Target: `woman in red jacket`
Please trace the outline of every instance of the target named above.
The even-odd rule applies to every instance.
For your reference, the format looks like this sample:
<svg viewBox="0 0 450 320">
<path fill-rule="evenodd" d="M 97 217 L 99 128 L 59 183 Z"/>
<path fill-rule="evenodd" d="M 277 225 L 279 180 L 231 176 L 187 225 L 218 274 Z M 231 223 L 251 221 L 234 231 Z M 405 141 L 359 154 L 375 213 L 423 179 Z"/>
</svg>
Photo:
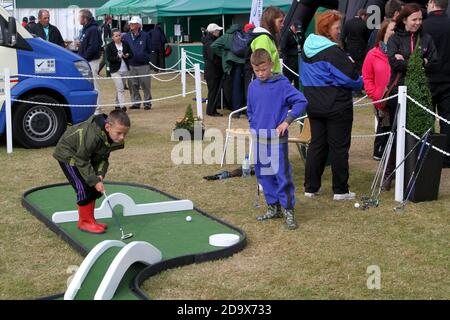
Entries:
<svg viewBox="0 0 450 320">
<path fill-rule="evenodd" d="M 374 48 L 368 52 L 364 61 L 362 69 L 362 74 L 364 83 L 364 87 L 367 94 L 373 101 L 378 101 L 382 98 L 387 88 L 389 82 L 391 69 L 389 63 L 387 53 L 387 42 L 391 35 L 394 34 L 395 22 L 389 19 L 387 19 L 381 24 L 379 32 L 378 31 Z M 376 103 L 374 105 L 374 111 L 377 118 L 377 134 L 390 131 L 391 125 L 391 119 L 389 119 L 389 112 L 383 108 L 382 104 Z M 373 157 L 376 160 L 380 160 L 387 142 L 387 136 L 381 136 L 375 138 Z"/>
</svg>

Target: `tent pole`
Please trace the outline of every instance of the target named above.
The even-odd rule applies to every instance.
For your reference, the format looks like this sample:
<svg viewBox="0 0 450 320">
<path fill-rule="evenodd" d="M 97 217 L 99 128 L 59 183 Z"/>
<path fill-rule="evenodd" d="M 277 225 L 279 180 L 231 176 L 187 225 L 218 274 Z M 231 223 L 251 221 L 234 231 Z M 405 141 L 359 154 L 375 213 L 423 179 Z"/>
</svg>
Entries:
<svg viewBox="0 0 450 320">
<path fill-rule="evenodd" d="M 225 17 L 223 13 L 222 15 L 222 23 L 223 33 L 225 33 Z"/>
</svg>

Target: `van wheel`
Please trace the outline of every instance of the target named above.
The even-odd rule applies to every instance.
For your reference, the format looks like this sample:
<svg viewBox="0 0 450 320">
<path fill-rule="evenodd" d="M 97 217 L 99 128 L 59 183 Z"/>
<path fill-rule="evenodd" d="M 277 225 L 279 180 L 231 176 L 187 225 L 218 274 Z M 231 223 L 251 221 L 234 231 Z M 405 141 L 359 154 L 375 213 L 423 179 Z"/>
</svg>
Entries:
<svg viewBox="0 0 450 320">
<path fill-rule="evenodd" d="M 13 122 L 13 137 L 17 143 L 26 148 L 38 148 L 51 146 L 56 144 L 66 128 L 67 124 L 66 114 L 63 107 L 59 107 L 46 105 L 27 103 L 20 103 L 14 107 Z M 27 96 L 27 100 L 37 102 L 53 104 L 59 104 L 57 100 L 49 96 L 42 95 Z"/>
</svg>

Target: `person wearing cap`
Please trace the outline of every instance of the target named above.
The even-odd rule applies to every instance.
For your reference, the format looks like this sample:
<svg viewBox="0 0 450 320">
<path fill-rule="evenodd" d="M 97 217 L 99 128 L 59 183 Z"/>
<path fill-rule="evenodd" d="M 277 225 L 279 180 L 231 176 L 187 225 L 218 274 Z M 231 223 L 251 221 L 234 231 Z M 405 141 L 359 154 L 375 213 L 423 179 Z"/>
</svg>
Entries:
<svg viewBox="0 0 450 320">
<path fill-rule="evenodd" d="M 207 35 L 203 37 L 202 41 L 203 45 L 203 56 L 205 64 L 205 79 L 207 83 L 208 91 L 208 98 L 206 114 L 213 117 L 217 116 L 221 116 L 223 115 L 217 112 L 217 107 L 219 100 L 218 98 L 221 84 L 221 80 L 223 76 L 222 62 L 220 57 L 214 53 L 211 47 L 212 43 L 219 38 L 220 33 L 223 28 L 214 23 L 208 24 L 207 30 Z"/>
<path fill-rule="evenodd" d="M 79 15 L 79 22 L 83 27 L 81 31 L 79 48 L 78 50 L 78 54 L 89 62 L 94 77 L 98 76 L 100 61 L 101 63 L 101 46 L 102 42 L 101 35 L 98 25 L 93 16 L 91 12 L 87 9 L 81 9 Z M 98 82 L 95 78 L 94 81 L 94 86 L 99 94 L 97 100 L 97 104 L 100 105 L 100 93 L 99 89 Z M 101 107 L 97 107 L 96 112 L 99 115 L 102 111 Z"/>
<path fill-rule="evenodd" d="M 150 110 L 152 106 L 151 99 L 152 101 L 151 91 L 150 62 L 152 49 L 151 40 L 151 36 L 147 33 L 141 30 L 142 26 L 142 22 L 140 16 L 134 16 L 129 20 L 130 31 L 123 36 L 123 41 L 128 43 L 133 53 L 133 57 L 129 59 L 129 65 L 130 69 L 129 74 L 131 76 L 146 76 L 144 77 L 130 78 L 129 85 L 131 96 L 131 100 L 134 104 L 129 109 L 140 109 L 141 99 L 139 89 L 142 88 L 144 96 L 144 110 Z"/>
<path fill-rule="evenodd" d="M 35 16 L 29 16 L 29 21 L 26 27 L 26 28 L 30 33 L 34 33 L 34 29 L 36 25 L 35 19 L 36 20 Z"/>
<path fill-rule="evenodd" d="M 23 17 L 22 22 L 22 26 L 26 28 L 26 27 L 28 24 L 28 17 Z"/>
<path fill-rule="evenodd" d="M 38 22 L 33 29 L 33 33 L 39 37 L 47 41 L 51 42 L 60 46 L 65 47 L 65 44 L 60 32 L 57 27 L 49 23 L 50 18 L 49 11 L 45 9 L 41 9 L 38 13 Z"/>
</svg>

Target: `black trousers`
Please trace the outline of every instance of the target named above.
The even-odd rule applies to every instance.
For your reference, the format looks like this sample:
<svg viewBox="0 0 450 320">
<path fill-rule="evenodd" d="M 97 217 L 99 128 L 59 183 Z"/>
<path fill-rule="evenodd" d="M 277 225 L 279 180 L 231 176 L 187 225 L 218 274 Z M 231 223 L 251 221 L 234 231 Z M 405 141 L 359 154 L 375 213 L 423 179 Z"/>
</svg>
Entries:
<svg viewBox="0 0 450 320">
<path fill-rule="evenodd" d="M 216 112 L 218 104 L 219 106 L 220 104 L 220 93 L 221 83 L 222 85 L 221 77 L 217 77 L 217 78 L 206 79 L 208 91 L 207 104 L 207 109 L 206 111 L 207 115 L 212 115 Z"/>
<path fill-rule="evenodd" d="M 95 189 L 95 187 L 92 187 L 87 184 L 81 174 L 77 168 L 68 164 L 61 162 L 59 162 L 60 167 L 71 185 L 74 189 L 76 193 L 77 197 L 77 204 L 81 206 L 86 205 L 95 200 L 102 197 L 102 194 Z"/>
<path fill-rule="evenodd" d="M 166 68 L 165 67 L 165 54 L 164 50 L 153 50 L 151 53 L 151 60 L 152 64 L 162 69 Z M 151 68 L 155 70 L 154 71 L 158 72 L 161 71 L 154 67 Z"/>
<path fill-rule="evenodd" d="M 445 119 L 450 120 L 450 83 L 441 83 L 437 84 L 430 84 L 430 87 L 432 95 L 433 103 L 437 108 L 438 114 Z M 447 141 L 445 151 L 450 153 L 450 125 L 446 124 L 445 122 L 440 120 L 440 134 L 447 134 Z M 443 162 L 444 166 L 450 166 L 450 157 L 444 156 Z"/>
<path fill-rule="evenodd" d="M 373 156 L 376 157 L 381 158 L 383 155 L 388 139 L 389 135 L 385 135 L 383 136 L 379 136 L 375 137 L 374 142 L 374 147 Z M 391 126 L 382 126 L 382 118 L 380 118 L 377 114 L 377 123 L 376 134 L 382 134 L 380 133 L 390 132 L 391 128 Z M 391 121 L 393 120 L 392 118 Z"/>
<path fill-rule="evenodd" d="M 321 188 L 321 178 L 323 174 L 329 153 L 331 156 L 332 182 L 332 186 L 334 194 L 343 194 L 349 192 L 348 180 L 349 178 L 349 166 L 348 161 L 351 142 L 351 136 L 353 117 L 353 108 L 348 108 L 337 115 L 326 117 L 309 117 L 310 121 L 312 138 L 308 148 L 305 173 L 305 192 L 315 193 Z"/>
</svg>

